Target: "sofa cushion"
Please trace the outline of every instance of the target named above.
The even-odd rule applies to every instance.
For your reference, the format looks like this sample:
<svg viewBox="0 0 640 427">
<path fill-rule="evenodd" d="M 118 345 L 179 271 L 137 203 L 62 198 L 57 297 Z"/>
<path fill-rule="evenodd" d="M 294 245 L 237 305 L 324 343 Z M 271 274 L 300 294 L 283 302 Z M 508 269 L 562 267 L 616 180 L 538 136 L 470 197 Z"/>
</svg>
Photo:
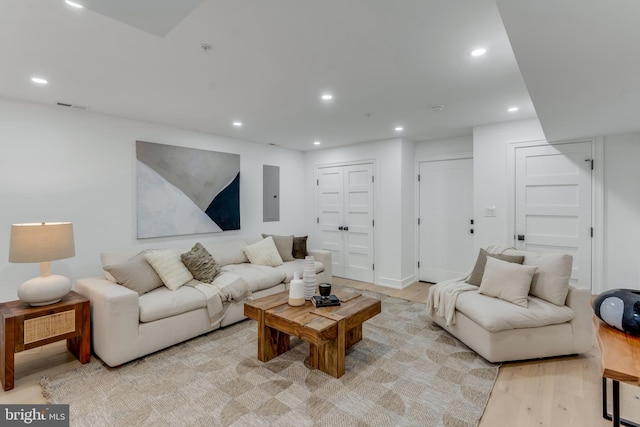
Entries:
<svg viewBox="0 0 640 427">
<path fill-rule="evenodd" d="M 145 253 L 145 257 L 159 275 L 166 287 L 172 290 L 176 290 L 194 277 L 182 262 L 180 256 L 182 252 L 178 249 L 165 249 L 159 250 L 149 251 Z"/>
<path fill-rule="evenodd" d="M 290 261 L 294 261 L 293 252 L 293 241 L 294 237 L 293 235 L 287 236 L 280 236 L 276 235 L 262 234 L 262 238 L 272 237 L 273 239 L 279 254 L 283 262 Z"/>
<path fill-rule="evenodd" d="M 113 265 L 123 263 L 136 256 L 141 250 L 133 251 L 105 252 L 102 252 L 100 255 L 101 262 L 103 267 L 107 265 Z M 106 279 L 114 283 L 118 283 L 114 276 L 110 273 L 104 269 Z"/>
<path fill-rule="evenodd" d="M 244 264 L 232 264 L 222 267 L 222 272 L 232 272 L 246 281 L 249 285 L 252 292 L 254 292 L 272 287 L 284 281 L 285 277 L 285 273 L 274 268 L 246 263 Z M 216 285 L 216 279 L 212 282 Z"/>
<path fill-rule="evenodd" d="M 248 260 L 243 250 L 247 246 L 247 242 L 244 240 L 239 239 L 220 242 L 202 242 L 203 245 L 216 261 L 220 267 L 230 264 L 240 264 L 248 262 Z"/>
<path fill-rule="evenodd" d="M 192 249 L 188 252 L 182 253 L 180 257 L 183 263 L 191 273 L 196 280 L 206 283 L 211 283 L 220 270 L 220 268 L 212 256 L 200 243 L 196 243 Z"/>
<path fill-rule="evenodd" d="M 479 254 L 473 269 L 469 277 L 466 282 L 473 285 L 480 286 L 486 265 L 486 261 L 488 256 L 494 258 L 504 261 L 520 264 L 522 264 L 524 260 L 524 255 L 491 254 L 484 249 L 480 249 Z"/>
<path fill-rule="evenodd" d="M 273 239 L 271 236 L 245 247 L 244 251 L 250 263 L 258 265 L 274 267 L 282 264 L 283 262 L 279 254 Z"/>
<path fill-rule="evenodd" d="M 479 289 L 480 294 L 496 297 L 523 307 L 527 307 L 527 299 L 533 276 L 536 270 L 536 266 L 528 266 L 500 260 L 492 257 L 487 257 L 485 269 Z"/>
<path fill-rule="evenodd" d="M 566 300 L 569 287 L 569 280 L 571 275 L 573 259 L 571 255 L 554 253 L 542 253 L 523 251 L 509 250 L 507 253 L 517 255 L 525 255 L 523 265 L 537 265 L 537 270 L 533 277 L 531 285 L 530 294 L 557 305 L 564 305 Z"/>
<path fill-rule="evenodd" d="M 161 278 L 145 258 L 146 251 L 143 251 L 126 261 L 118 264 L 106 265 L 103 267 L 105 271 L 110 273 L 117 283 L 130 289 L 142 295 L 164 285 Z"/>
<path fill-rule="evenodd" d="M 307 248 L 307 236 L 300 236 L 298 237 L 294 236 L 293 241 L 293 250 L 292 254 L 295 259 L 304 259 L 308 255 Z"/>
<path fill-rule="evenodd" d="M 297 259 L 293 261 L 285 262 L 281 265 L 274 268 L 276 270 L 284 273 L 285 275 L 284 283 L 289 283 L 293 277 L 294 272 L 299 272 L 301 277 L 304 270 L 305 263 L 305 259 Z M 314 260 L 315 265 L 315 269 L 316 275 L 324 271 L 324 265 L 320 262 Z"/>
<path fill-rule="evenodd" d="M 497 332 L 505 330 L 526 328 L 541 327 L 549 325 L 565 323 L 573 319 L 575 314 L 573 310 L 567 306 L 558 306 L 536 297 L 529 296 L 527 308 L 496 298 L 483 295 L 476 291 L 469 291 L 460 293 L 455 304 L 457 309 L 483 328 L 491 332 Z"/>
<path fill-rule="evenodd" d="M 206 307 L 206 300 L 204 294 L 192 286 L 181 286 L 178 290 L 172 291 L 164 286 L 142 295 L 139 299 L 139 316 L 141 322 L 149 322 L 177 315 L 197 309 Z"/>
</svg>

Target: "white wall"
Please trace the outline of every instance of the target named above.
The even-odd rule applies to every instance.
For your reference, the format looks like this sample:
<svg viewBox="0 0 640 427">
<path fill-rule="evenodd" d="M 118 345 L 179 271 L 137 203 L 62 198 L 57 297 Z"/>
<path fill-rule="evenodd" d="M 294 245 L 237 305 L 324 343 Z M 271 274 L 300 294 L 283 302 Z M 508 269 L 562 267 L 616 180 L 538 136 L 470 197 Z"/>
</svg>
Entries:
<svg viewBox="0 0 640 427">
<path fill-rule="evenodd" d="M 602 212 L 596 212 L 596 215 L 603 215 L 604 227 L 603 234 L 604 246 L 602 252 L 603 283 L 598 283 L 599 278 L 594 276 L 593 291 L 617 288 L 640 288 L 640 212 L 640 192 L 637 187 L 640 182 L 640 170 L 637 163 L 640 156 L 640 134 L 634 134 L 604 136 L 604 159 L 603 176 L 603 201 Z M 474 187 L 475 243 L 476 250 L 490 243 L 512 244 L 512 238 L 509 234 L 508 202 L 507 191 L 508 186 L 506 149 L 510 142 L 539 141 L 545 139 L 538 120 L 526 120 L 499 124 L 474 127 L 473 145 L 474 161 Z M 484 217 L 484 206 L 496 206 L 496 217 Z"/>
<path fill-rule="evenodd" d="M 544 140 L 545 136 L 537 119 L 531 119 L 474 127 L 473 132 L 474 184 L 474 244 L 476 253 L 481 247 L 494 243 L 512 244 L 512 239 L 509 235 L 508 199 L 507 192 L 508 185 L 507 166 L 507 150 L 508 144 L 514 142 L 537 141 Z M 484 217 L 484 206 L 496 206 L 496 217 Z"/>
<path fill-rule="evenodd" d="M 407 153 L 413 150 L 411 141 L 399 139 L 392 139 L 365 143 L 332 149 L 305 152 L 305 214 L 308 228 L 314 230 L 308 239 L 312 247 L 317 244 L 316 227 L 316 192 L 314 172 L 318 166 L 367 161 L 373 162 L 375 179 L 374 190 L 374 217 L 375 221 L 374 242 L 374 258 L 375 262 L 374 283 L 392 287 L 402 287 L 415 281 L 415 267 L 411 272 L 405 271 L 404 257 L 408 257 L 412 263 L 416 261 L 414 240 L 406 241 L 406 233 L 403 234 L 402 221 L 407 220 L 409 207 L 403 199 L 403 178 L 408 171 L 413 175 L 413 161 L 408 165 L 403 165 Z M 415 215 L 412 202 L 414 189 L 410 188 L 411 194 L 411 215 Z M 409 171 L 402 170 L 407 167 Z M 404 185 L 410 185 L 405 181 Z"/>
<path fill-rule="evenodd" d="M 7 261 L 11 223 L 51 221 L 72 221 L 74 226 L 76 257 L 52 262 L 52 273 L 64 275 L 72 279 L 101 273 L 99 255 L 101 251 L 151 247 L 177 246 L 187 248 L 202 239 L 225 239 L 257 237 L 262 232 L 302 235 L 306 233 L 302 208 L 304 167 L 303 154 L 296 151 L 142 122 L 122 119 L 59 107 L 23 103 L 0 99 L 0 275 L 0 301 L 15 300 L 18 284 L 39 274 L 38 264 L 11 264 Z M 135 183 L 135 144 L 137 140 L 241 154 L 241 230 L 213 234 L 136 240 Z M 280 165 L 281 222 L 262 223 L 262 164 Z"/>
<path fill-rule="evenodd" d="M 640 157 L 640 133 L 634 134 L 606 136 L 604 140 L 604 242 L 603 289 L 624 288 L 631 288 L 640 289 L 640 169 L 637 164 Z"/>
<path fill-rule="evenodd" d="M 473 149 L 473 139 L 472 135 L 466 135 L 457 137 L 426 141 L 420 142 L 415 144 L 415 159 L 417 162 L 429 160 L 436 160 L 453 154 L 468 153 L 472 153 Z"/>
</svg>

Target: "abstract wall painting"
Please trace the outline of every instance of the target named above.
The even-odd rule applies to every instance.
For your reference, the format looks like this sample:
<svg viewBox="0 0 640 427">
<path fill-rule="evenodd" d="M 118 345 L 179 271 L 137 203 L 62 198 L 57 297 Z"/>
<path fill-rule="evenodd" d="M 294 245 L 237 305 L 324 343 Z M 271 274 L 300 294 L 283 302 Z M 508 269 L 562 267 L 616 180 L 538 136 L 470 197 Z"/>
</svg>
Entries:
<svg viewBox="0 0 640 427">
<path fill-rule="evenodd" d="M 218 232 L 240 229 L 240 155 L 234 154 L 166 145 L 141 141 L 136 141 L 137 175 L 137 238 L 146 238 Z"/>
</svg>

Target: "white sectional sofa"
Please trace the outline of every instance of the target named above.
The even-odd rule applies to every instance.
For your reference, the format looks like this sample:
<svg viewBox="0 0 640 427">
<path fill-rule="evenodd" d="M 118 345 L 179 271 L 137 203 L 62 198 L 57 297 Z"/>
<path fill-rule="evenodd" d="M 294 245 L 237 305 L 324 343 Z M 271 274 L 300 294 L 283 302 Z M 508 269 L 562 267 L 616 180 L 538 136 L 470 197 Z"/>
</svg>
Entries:
<svg viewBox="0 0 640 427">
<path fill-rule="evenodd" d="M 245 319 L 243 312 L 243 299 L 224 302 L 224 315 L 212 324 L 206 296 L 194 286 L 195 280 L 174 290 L 161 286 L 148 292 L 138 292 L 115 282 L 115 278 L 106 272 L 102 275 L 78 279 L 75 284 L 76 290 L 91 301 L 92 349 L 106 364 L 113 367 L 200 335 Z M 201 242 L 222 269 L 212 283 L 238 277 L 249 286 L 252 298 L 257 298 L 286 290 L 294 272 L 302 272 L 305 259 L 296 259 L 275 267 L 250 264 L 243 250 L 250 243 L 242 239 L 225 242 Z M 309 250 L 307 254 L 313 256 L 316 262 L 316 283 L 332 283 L 330 251 Z M 111 266 L 126 262 L 139 255 L 139 251 L 102 253 L 101 258 L 104 266 Z"/>
<path fill-rule="evenodd" d="M 514 267 L 505 261 L 487 261 L 486 270 L 480 273 L 481 281 L 480 286 L 467 283 L 474 272 L 463 277 L 434 285 L 430 288 L 427 309 L 433 321 L 449 332 L 487 360 L 491 362 L 513 361 L 583 353 L 592 347 L 592 322 L 593 312 L 590 305 L 591 290 L 570 286 L 569 281 L 573 259 L 568 255 L 520 251 L 500 245 L 487 248 L 490 258 L 497 254 L 524 257 L 522 266 Z M 535 271 L 526 286 L 517 290 L 517 285 L 511 282 L 512 272 L 499 269 L 527 270 L 521 283 L 526 283 L 526 275 L 530 273 L 534 265 Z M 519 296 L 513 295 L 524 292 Z"/>
</svg>

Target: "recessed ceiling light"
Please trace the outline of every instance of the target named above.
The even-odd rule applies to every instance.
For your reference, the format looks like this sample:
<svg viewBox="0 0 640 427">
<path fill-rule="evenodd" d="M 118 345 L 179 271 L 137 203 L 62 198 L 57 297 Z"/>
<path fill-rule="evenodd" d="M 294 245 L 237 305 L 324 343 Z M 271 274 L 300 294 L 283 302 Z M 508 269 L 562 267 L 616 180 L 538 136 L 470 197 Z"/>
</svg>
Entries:
<svg viewBox="0 0 640 427">
<path fill-rule="evenodd" d="M 322 100 L 327 101 L 329 101 L 333 99 L 333 95 L 328 93 L 326 93 L 321 96 Z"/>
<path fill-rule="evenodd" d="M 316 145 L 316 146 L 321 144 L 321 142 L 319 141 L 314 141 L 313 144 Z"/>
<path fill-rule="evenodd" d="M 84 7 L 82 4 L 77 3 L 70 0 L 65 0 L 65 3 L 70 6 L 76 8 L 80 8 L 80 9 Z"/>
<path fill-rule="evenodd" d="M 478 49 L 474 49 L 471 53 L 471 55 L 475 57 L 476 56 L 481 56 L 483 55 L 488 51 L 484 48 L 476 48 Z"/>
<path fill-rule="evenodd" d="M 42 85 L 48 84 L 48 81 L 45 79 L 38 77 L 32 77 L 31 80 L 34 83 Z"/>
<path fill-rule="evenodd" d="M 400 132 L 404 130 L 405 129 L 401 126 L 396 126 L 395 129 L 395 131 Z"/>
<path fill-rule="evenodd" d="M 515 106 L 513 107 L 508 108 L 508 110 L 506 111 L 511 112 L 516 112 L 520 109 L 519 108 Z"/>
<path fill-rule="evenodd" d="M 243 123 L 242 125 L 242 122 L 238 121 L 234 121 L 233 124 L 233 126 L 238 127 L 242 127 Z"/>
</svg>

